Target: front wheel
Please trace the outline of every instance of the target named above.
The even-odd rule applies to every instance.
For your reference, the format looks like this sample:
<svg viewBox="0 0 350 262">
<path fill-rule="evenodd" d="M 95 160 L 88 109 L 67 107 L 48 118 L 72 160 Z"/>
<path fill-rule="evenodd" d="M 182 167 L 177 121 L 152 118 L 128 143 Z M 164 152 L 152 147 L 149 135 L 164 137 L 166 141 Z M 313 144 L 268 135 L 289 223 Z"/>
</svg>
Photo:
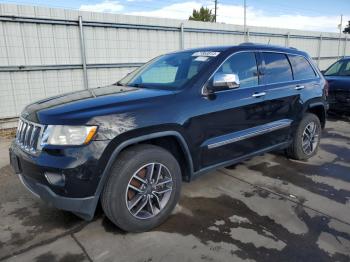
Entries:
<svg viewBox="0 0 350 262">
<path fill-rule="evenodd" d="M 307 113 L 300 122 L 295 132 L 291 146 L 286 151 L 288 156 L 294 159 L 299 160 L 306 160 L 310 158 L 316 154 L 320 143 L 321 133 L 322 130 L 319 118 L 315 114 Z"/>
<path fill-rule="evenodd" d="M 112 222 L 125 231 L 134 232 L 141 232 L 149 230 L 161 224 L 169 215 L 179 200 L 181 185 L 181 170 L 177 161 L 171 153 L 164 149 L 153 145 L 138 145 L 125 150 L 116 161 L 112 168 L 102 193 L 101 200 L 103 209 L 106 215 Z"/>
</svg>

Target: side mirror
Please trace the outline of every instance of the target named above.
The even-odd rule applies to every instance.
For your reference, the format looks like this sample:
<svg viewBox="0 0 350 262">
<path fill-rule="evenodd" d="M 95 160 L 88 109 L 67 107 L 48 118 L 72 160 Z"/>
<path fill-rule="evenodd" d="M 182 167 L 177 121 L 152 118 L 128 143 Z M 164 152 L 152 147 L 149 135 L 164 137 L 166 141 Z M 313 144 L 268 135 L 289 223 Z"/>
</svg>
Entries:
<svg viewBox="0 0 350 262">
<path fill-rule="evenodd" d="M 231 74 L 217 73 L 214 75 L 213 82 L 213 86 L 214 90 L 216 87 L 226 87 L 231 89 L 236 88 L 237 88 L 241 85 L 240 84 L 239 78 L 237 74 Z"/>
</svg>

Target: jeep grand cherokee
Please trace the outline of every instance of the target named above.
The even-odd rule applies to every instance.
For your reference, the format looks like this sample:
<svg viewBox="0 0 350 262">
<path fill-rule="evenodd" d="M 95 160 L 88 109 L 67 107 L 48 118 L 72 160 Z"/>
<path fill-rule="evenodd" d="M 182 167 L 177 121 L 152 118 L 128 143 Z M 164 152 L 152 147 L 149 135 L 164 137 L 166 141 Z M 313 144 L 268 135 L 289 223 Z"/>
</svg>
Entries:
<svg viewBox="0 0 350 262">
<path fill-rule="evenodd" d="M 324 79 L 307 54 L 296 49 L 246 43 L 241 45 L 192 49 L 162 55 L 143 65 L 113 85 L 70 93 L 42 100 L 27 106 L 21 114 L 17 134 L 10 148 L 11 164 L 25 186 L 40 198 L 58 208 L 70 211 L 88 220 L 93 218 L 96 206 L 100 200 L 106 216 L 119 227 L 127 231 L 137 232 L 149 230 L 159 225 L 169 216 L 179 199 L 182 181 L 188 181 L 210 170 L 227 166 L 268 151 L 284 149 L 289 158 L 305 160 L 316 154 L 322 129 L 325 125 L 326 92 Z"/>
</svg>

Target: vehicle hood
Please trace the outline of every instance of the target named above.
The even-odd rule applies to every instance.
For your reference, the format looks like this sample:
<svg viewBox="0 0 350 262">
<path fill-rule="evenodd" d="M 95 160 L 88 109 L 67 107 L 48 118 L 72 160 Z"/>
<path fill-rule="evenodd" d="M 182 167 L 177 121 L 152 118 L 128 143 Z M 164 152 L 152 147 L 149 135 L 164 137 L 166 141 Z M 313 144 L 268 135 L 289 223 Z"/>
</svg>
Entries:
<svg viewBox="0 0 350 262">
<path fill-rule="evenodd" d="M 30 121 L 43 124 L 69 124 L 73 125 L 86 123 L 92 118 L 98 116 L 120 113 L 129 112 L 142 108 L 146 108 L 151 105 L 150 100 L 159 100 L 160 97 L 168 96 L 174 93 L 174 91 L 151 89 L 128 87 L 112 85 L 108 86 L 68 93 L 41 100 L 27 106 L 21 113 L 21 117 Z"/>
<path fill-rule="evenodd" d="M 332 91 L 349 91 L 350 93 L 350 76 L 325 76 L 325 79 L 328 81 L 329 85 L 329 90 Z"/>
</svg>

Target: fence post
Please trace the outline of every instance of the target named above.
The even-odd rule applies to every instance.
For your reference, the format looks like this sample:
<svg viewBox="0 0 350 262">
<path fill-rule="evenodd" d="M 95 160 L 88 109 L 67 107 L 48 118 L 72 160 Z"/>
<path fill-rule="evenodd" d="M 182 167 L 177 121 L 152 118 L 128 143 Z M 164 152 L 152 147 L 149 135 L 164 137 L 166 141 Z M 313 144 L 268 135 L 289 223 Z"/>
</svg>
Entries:
<svg viewBox="0 0 350 262">
<path fill-rule="evenodd" d="M 184 23 L 181 23 L 180 32 L 180 49 L 183 50 L 184 48 Z"/>
<path fill-rule="evenodd" d="M 79 25 L 80 39 L 81 51 L 83 70 L 83 74 L 84 88 L 87 89 L 89 88 L 88 83 L 88 79 L 86 62 L 86 58 L 85 43 L 84 38 L 83 25 L 82 16 L 79 16 Z"/>
<path fill-rule="evenodd" d="M 246 31 L 246 42 L 249 42 L 250 34 L 249 28 L 247 28 Z"/>
<path fill-rule="evenodd" d="M 289 47 L 290 45 L 290 32 L 287 33 L 286 43 L 286 47 Z"/>
<path fill-rule="evenodd" d="M 317 64 L 319 67 L 320 61 L 321 52 L 322 42 L 322 34 L 320 34 L 318 46 L 317 55 L 318 59 L 317 57 Z"/>
<path fill-rule="evenodd" d="M 20 112 L 21 111 L 18 111 L 17 99 L 16 98 L 14 84 L 13 78 L 13 74 L 10 72 L 8 72 L 9 78 L 10 78 L 11 92 L 16 117 L 17 116 L 19 116 Z M 7 61 L 7 65 L 10 65 L 9 58 L 9 52 L 8 48 L 9 48 L 7 37 L 7 31 L 5 25 L 5 23 L 2 23 L 3 37 L 4 44 L 5 48 L 4 47 Z"/>
<path fill-rule="evenodd" d="M 347 34 L 345 34 L 345 37 L 344 42 L 345 40 L 344 45 L 343 55 L 345 58 L 346 54 L 347 42 Z"/>
</svg>

